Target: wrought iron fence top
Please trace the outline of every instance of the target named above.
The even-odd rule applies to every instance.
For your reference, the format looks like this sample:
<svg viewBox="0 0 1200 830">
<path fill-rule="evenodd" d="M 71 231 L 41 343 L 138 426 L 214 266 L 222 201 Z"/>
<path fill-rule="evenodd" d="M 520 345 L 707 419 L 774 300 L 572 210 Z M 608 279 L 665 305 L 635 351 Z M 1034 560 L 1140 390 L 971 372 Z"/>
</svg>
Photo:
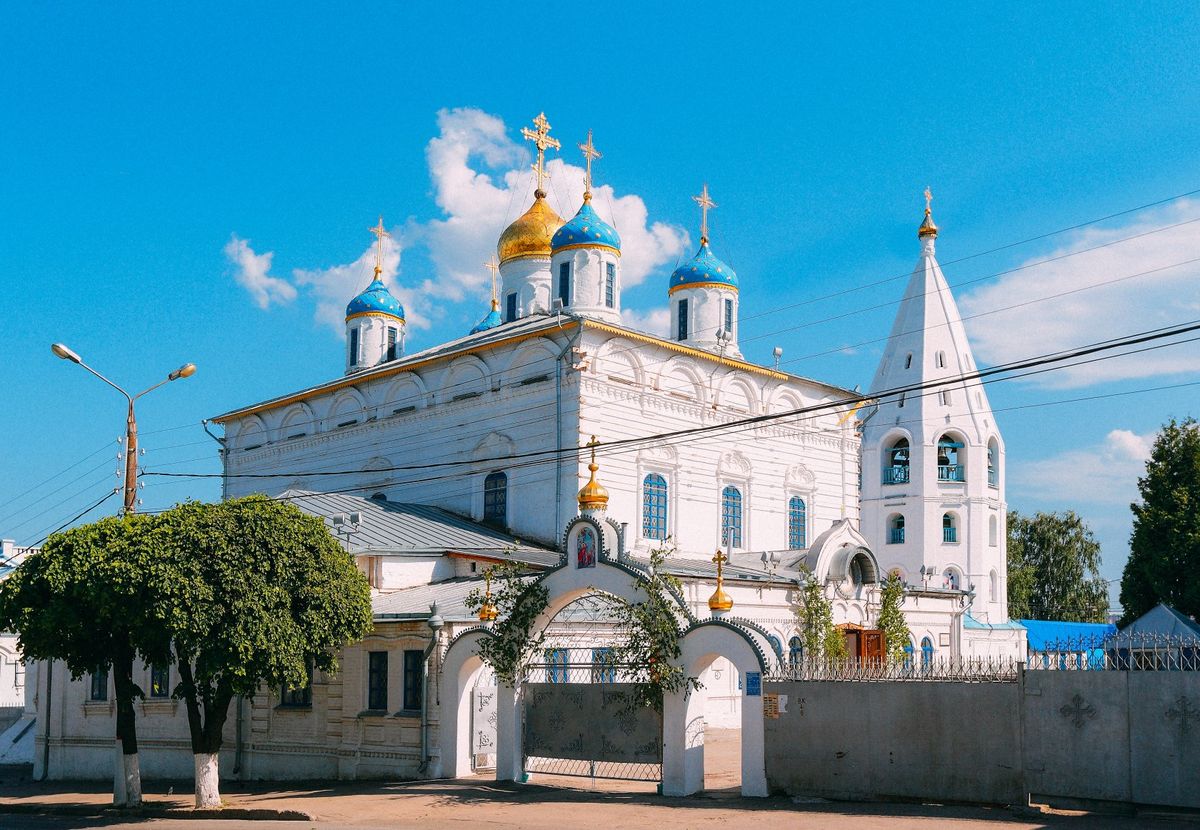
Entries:
<svg viewBox="0 0 1200 830">
<path fill-rule="evenodd" d="M 1123 670 L 1136 671 L 1151 670 L 1200 671 L 1200 636 L 1149 632 L 1118 632 L 1106 635 L 1063 638 L 1043 644 L 1042 648 L 1030 651 L 1027 666 L 1030 670 L 1065 670 L 1084 671 Z"/>
<path fill-rule="evenodd" d="M 780 661 L 769 668 L 766 680 L 871 681 L 958 681 L 981 682 L 1016 682 L 1020 671 L 1020 662 L 1013 657 L 942 657 L 924 658 L 918 654 L 909 659 L 898 660 L 845 658 L 803 658 Z"/>
</svg>

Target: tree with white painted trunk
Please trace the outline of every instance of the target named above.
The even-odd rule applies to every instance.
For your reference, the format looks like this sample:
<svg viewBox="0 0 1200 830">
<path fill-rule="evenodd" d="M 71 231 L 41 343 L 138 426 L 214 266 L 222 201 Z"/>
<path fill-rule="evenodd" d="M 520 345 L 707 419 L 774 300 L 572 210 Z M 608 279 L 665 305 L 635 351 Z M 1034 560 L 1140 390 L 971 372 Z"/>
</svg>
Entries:
<svg viewBox="0 0 1200 830">
<path fill-rule="evenodd" d="M 218 758 L 231 702 L 235 696 L 252 697 L 264 683 L 275 689 L 306 686 L 312 669 L 328 674 L 337 670 L 337 652 L 346 642 L 367 636 L 371 627 L 370 591 L 366 578 L 321 519 L 305 515 L 293 505 L 257 495 L 216 504 L 183 503 L 157 517 L 170 577 L 163 585 L 167 625 L 181 678 L 176 694 L 185 701 L 195 764 L 196 807 L 220 806 Z"/>
<path fill-rule="evenodd" d="M 74 679 L 102 671 L 112 675 L 116 719 L 116 757 L 114 767 L 114 805 L 138 808 L 142 801 L 134 702 L 145 695 L 135 680 L 134 667 L 138 657 L 147 664 L 165 662 L 170 651 L 155 587 L 165 568 L 157 552 L 154 518 L 131 514 L 120 518 L 112 517 L 51 535 L 40 552 L 30 556 L 0 587 L 0 630 L 16 630 L 24 657 L 37 660 L 62 660 Z"/>
</svg>

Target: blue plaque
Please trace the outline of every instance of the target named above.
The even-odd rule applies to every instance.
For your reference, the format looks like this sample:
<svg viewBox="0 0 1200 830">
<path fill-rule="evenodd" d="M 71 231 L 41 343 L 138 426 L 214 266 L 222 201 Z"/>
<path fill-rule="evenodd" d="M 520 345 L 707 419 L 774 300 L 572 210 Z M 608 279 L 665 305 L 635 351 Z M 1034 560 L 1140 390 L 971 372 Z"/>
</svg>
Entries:
<svg viewBox="0 0 1200 830">
<path fill-rule="evenodd" d="M 746 696 L 761 696 L 761 672 L 746 672 Z"/>
</svg>

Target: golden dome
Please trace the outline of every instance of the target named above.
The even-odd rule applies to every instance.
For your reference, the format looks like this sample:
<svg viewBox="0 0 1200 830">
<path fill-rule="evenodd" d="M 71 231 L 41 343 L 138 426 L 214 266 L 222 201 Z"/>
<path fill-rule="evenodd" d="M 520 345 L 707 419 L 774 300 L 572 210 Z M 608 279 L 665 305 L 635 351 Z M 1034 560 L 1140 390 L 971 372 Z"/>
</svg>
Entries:
<svg viewBox="0 0 1200 830">
<path fill-rule="evenodd" d="M 589 445 L 592 449 L 591 461 L 588 468 L 591 474 L 589 480 L 579 492 L 578 497 L 578 503 L 581 510 L 605 510 L 609 499 L 608 490 L 596 481 L 596 473 L 599 467 L 595 459 L 595 447 L 598 443 L 596 437 L 592 436 Z"/>
<path fill-rule="evenodd" d="M 555 213 L 546 202 L 544 194 L 539 191 L 531 207 L 504 230 L 499 239 L 497 248 L 500 264 L 522 257 L 537 256 L 549 258 L 551 254 L 551 240 L 555 232 L 564 224 L 564 220 Z"/>
<path fill-rule="evenodd" d="M 727 611 L 731 610 L 734 604 L 732 598 L 724 591 L 722 587 L 718 586 L 717 590 L 712 594 L 708 601 L 710 610 L 717 611 Z"/>
</svg>

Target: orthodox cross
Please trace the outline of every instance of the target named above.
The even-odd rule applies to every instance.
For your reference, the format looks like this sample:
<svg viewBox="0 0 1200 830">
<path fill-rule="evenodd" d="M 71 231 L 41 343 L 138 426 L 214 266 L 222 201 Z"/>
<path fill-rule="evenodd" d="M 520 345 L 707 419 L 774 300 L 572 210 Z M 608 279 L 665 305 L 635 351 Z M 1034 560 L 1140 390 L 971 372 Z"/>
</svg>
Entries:
<svg viewBox="0 0 1200 830">
<path fill-rule="evenodd" d="M 1188 734 L 1193 719 L 1200 718 L 1200 710 L 1193 705 L 1187 696 L 1182 696 L 1176 699 L 1176 706 L 1167 709 L 1165 713 L 1168 718 L 1179 721 L 1181 734 Z"/>
<path fill-rule="evenodd" d="M 1067 705 L 1060 707 L 1060 714 L 1071 721 L 1076 729 L 1082 729 L 1087 719 L 1094 719 L 1096 715 L 1096 710 L 1094 706 L 1086 701 L 1081 695 L 1075 693 Z"/>
<path fill-rule="evenodd" d="M 926 215 L 931 214 L 931 204 L 933 196 L 932 197 L 931 189 L 927 186 L 924 191 L 924 195 L 926 202 L 926 207 L 925 211 Z"/>
<path fill-rule="evenodd" d="M 380 214 L 378 225 L 369 229 L 377 238 L 375 261 L 375 266 L 374 270 L 377 278 L 382 273 L 383 246 L 383 241 L 385 237 L 390 237 L 384 226 L 381 215 Z"/>
<path fill-rule="evenodd" d="M 592 435 L 589 442 L 585 445 L 591 449 L 591 465 L 596 465 L 596 448 L 600 443 L 595 435 Z"/>
<path fill-rule="evenodd" d="M 483 266 L 492 273 L 491 274 L 492 297 L 493 309 L 495 309 L 498 303 L 497 294 L 497 275 L 499 270 L 499 266 L 494 254 Z"/>
<path fill-rule="evenodd" d="M 601 158 L 602 154 L 596 149 L 593 143 L 592 131 L 589 128 L 587 142 L 578 145 L 585 158 L 585 188 L 584 195 L 585 201 L 590 200 L 592 184 L 592 162 L 597 159 Z"/>
<path fill-rule="evenodd" d="M 549 132 L 551 127 L 543 112 L 533 119 L 534 129 L 523 127 L 521 131 L 522 135 L 525 139 L 533 142 L 537 150 L 537 160 L 533 166 L 537 179 L 537 190 L 535 195 L 539 194 L 544 197 L 543 180 L 549 177 L 545 170 L 545 151 L 548 147 L 559 151 L 562 145 L 558 140 L 550 137 Z"/>
<path fill-rule="evenodd" d="M 717 204 L 710 198 L 706 182 L 702 189 L 702 194 L 692 197 L 698 204 L 702 210 L 701 233 L 702 244 L 708 241 L 708 233 L 707 214 L 710 209 L 717 207 Z"/>
<path fill-rule="evenodd" d="M 717 578 L 718 588 L 720 587 L 723 581 L 723 565 L 728 561 L 728 557 L 722 550 L 718 549 L 711 561 L 717 565 Z"/>
</svg>

